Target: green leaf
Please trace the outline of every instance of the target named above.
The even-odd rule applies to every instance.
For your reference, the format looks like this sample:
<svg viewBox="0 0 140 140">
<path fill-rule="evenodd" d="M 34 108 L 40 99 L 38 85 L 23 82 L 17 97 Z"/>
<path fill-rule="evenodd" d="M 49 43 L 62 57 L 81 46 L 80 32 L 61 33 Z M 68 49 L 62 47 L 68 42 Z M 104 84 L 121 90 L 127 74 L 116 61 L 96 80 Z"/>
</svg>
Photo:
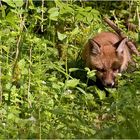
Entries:
<svg viewBox="0 0 140 140">
<path fill-rule="evenodd" d="M 13 113 L 9 113 L 7 117 L 10 121 L 10 119 L 15 119 L 15 115 Z"/>
<path fill-rule="evenodd" d="M 0 45 L 0 49 L 2 49 L 8 53 L 9 52 L 9 48 L 3 45 Z"/>
<path fill-rule="evenodd" d="M 6 17 L 7 22 L 11 24 L 15 29 L 19 30 L 20 29 L 17 23 L 18 23 L 19 19 L 18 20 L 17 14 L 16 16 L 13 12 L 9 12 Z"/>
<path fill-rule="evenodd" d="M 95 77 L 96 73 L 95 74 L 96 70 L 91 70 L 93 71 L 89 71 L 87 72 L 87 76 L 90 80 L 91 79 L 95 81 L 96 79 L 96 75 Z"/>
<path fill-rule="evenodd" d="M 6 16 L 5 9 L 8 8 L 4 5 L 5 6 L 0 7 L 0 11 L 2 12 L 2 17 L 4 18 Z"/>
<path fill-rule="evenodd" d="M 71 68 L 70 67 L 69 72 L 73 72 L 79 70 L 79 68 Z"/>
<path fill-rule="evenodd" d="M 87 7 L 86 6 L 85 11 L 91 11 L 92 9 L 92 7 Z"/>
<path fill-rule="evenodd" d="M 19 68 L 21 68 L 21 69 L 25 67 L 25 62 L 26 64 L 25 59 L 21 59 L 18 63 Z"/>
<path fill-rule="evenodd" d="M 58 80 L 57 79 L 56 77 L 51 77 L 47 79 L 49 80 L 48 81 L 54 82 Z"/>
<path fill-rule="evenodd" d="M 11 83 L 7 83 L 6 85 L 6 89 L 10 90 L 8 89 L 10 89 L 12 84 Z"/>
<path fill-rule="evenodd" d="M 71 35 L 75 35 L 79 33 L 79 30 L 78 25 L 71 33 Z"/>
<path fill-rule="evenodd" d="M 63 40 L 67 37 L 66 34 L 63 34 L 59 32 L 57 32 L 58 38 L 61 42 Z"/>
<path fill-rule="evenodd" d="M 49 15 L 49 19 L 52 20 L 57 21 L 58 19 L 59 13 L 58 9 L 59 10 L 58 8 L 54 7 L 48 10 Z"/>
<path fill-rule="evenodd" d="M 79 80 L 77 79 L 71 79 L 73 80 L 69 80 L 66 82 L 66 86 L 70 88 L 74 88 L 79 84 Z"/>
<path fill-rule="evenodd" d="M 61 109 L 63 108 L 58 108 L 58 107 L 52 110 L 53 115 L 54 114 L 59 114 L 57 115 L 64 114 L 65 114 L 65 110 Z"/>
<path fill-rule="evenodd" d="M 13 0 L 1 0 L 6 3 L 10 6 L 14 8 L 16 7 L 15 2 L 14 4 Z"/>
<path fill-rule="evenodd" d="M 82 88 L 78 87 L 75 88 L 78 89 L 81 93 L 86 94 L 86 93 Z"/>
<path fill-rule="evenodd" d="M 17 8 L 18 7 L 22 7 L 24 3 L 23 0 L 13 0 Z"/>
<path fill-rule="evenodd" d="M 74 12 L 74 10 L 70 7 L 66 5 L 64 6 L 60 9 L 60 13 L 61 15 L 64 14 L 73 14 Z"/>
<path fill-rule="evenodd" d="M 17 7 L 22 7 L 24 3 L 23 0 L 1 0 L 6 3 L 10 6 L 14 8 Z"/>
<path fill-rule="evenodd" d="M 89 23 L 93 20 L 93 16 L 92 13 L 88 13 L 87 16 L 87 22 Z"/>
<path fill-rule="evenodd" d="M 106 96 L 105 92 L 100 90 L 95 87 L 95 89 L 100 99 L 100 100 L 104 100 L 106 97 Z"/>
</svg>

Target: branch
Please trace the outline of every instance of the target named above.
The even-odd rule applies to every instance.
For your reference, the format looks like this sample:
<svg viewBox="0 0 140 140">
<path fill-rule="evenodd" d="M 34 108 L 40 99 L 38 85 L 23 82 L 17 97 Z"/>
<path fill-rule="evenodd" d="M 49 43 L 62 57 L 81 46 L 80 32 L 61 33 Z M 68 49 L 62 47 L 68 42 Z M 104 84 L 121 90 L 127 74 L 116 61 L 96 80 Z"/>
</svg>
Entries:
<svg viewBox="0 0 140 140">
<path fill-rule="evenodd" d="M 118 28 L 116 24 L 106 17 L 104 17 L 104 21 L 118 34 L 121 38 L 125 38 L 127 36 L 124 35 L 122 30 Z"/>
<path fill-rule="evenodd" d="M 104 17 L 104 21 L 118 34 L 121 38 L 126 38 L 127 36 L 123 34 L 123 31 L 117 27 L 117 25 L 111 21 L 111 20 L 106 17 Z M 133 53 L 139 56 L 140 56 L 140 54 L 134 44 L 133 44 L 129 39 L 126 43 L 128 47 L 132 52 Z"/>
</svg>

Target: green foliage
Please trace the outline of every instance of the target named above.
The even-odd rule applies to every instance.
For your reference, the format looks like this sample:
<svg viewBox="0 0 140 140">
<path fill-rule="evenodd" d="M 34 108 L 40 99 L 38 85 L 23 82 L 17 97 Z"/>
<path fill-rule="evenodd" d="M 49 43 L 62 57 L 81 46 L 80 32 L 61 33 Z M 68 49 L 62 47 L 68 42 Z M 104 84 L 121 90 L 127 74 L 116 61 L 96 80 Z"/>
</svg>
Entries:
<svg viewBox="0 0 140 140">
<path fill-rule="evenodd" d="M 101 31 L 110 30 L 102 20 L 102 15 L 106 12 L 109 16 L 113 16 L 115 22 L 120 27 L 129 35 L 136 39 L 137 32 L 132 33 L 126 29 L 121 18 L 131 12 L 130 19 L 135 22 L 139 20 L 132 16 L 137 14 L 131 8 L 139 6 L 139 2 L 102 2 L 96 1 L 92 2 L 76 1 L 34 1 L 30 0 L 25 2 L 21 0 L 16 1 L 12 0 L 2 0 L 0 3 L 0 74 L 0 139 L 43 139 L 47 138 L 53 139 L 66 138 L 70 139 L 89 138 L 113 138 L 117 139 L 124 138 L 140 138 L 140 85 L 139 87 L 140 79 L 140 59 L 134 56 L 136 64 L 136 70 L 132 73 L 128 73 L 118 76 L 118 87 L 113 89 L 105 89 L 110 93 L 107 98 L 105 90 L 101 90 L 95 85 L 88 86 L 89 80 L 96 81 L 95 70 L 91 71 L 87 68 L 84 69 L 83 63 L 81 59 L 81 51 L 85 42 L 92 36 Z M 130 12 L 126 11 L 128 7 Z M 118 9 L 120 13 L 118 14 Z"/>
</svg>

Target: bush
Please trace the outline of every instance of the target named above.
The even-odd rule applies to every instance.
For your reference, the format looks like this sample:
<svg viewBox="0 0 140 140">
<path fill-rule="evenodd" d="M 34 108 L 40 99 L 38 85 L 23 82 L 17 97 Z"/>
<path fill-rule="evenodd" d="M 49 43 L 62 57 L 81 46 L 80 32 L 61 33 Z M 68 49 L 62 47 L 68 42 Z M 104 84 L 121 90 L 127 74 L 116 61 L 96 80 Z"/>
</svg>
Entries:
<svg viewBox="0 0 140 140">
<path fill-rule="evenodd" d="M 140 2 L 135 2 L 130 5 L 129 2 L 108 2 L 101 4 L 100 2 L 56 1 L 44 1 L 44 0 L 36 2 L 31 0 L 24 2 L 21 0 L 15 2 L 11 0 L 3 0 L 0 4 L 0 12 L 1 16 L 0 21 L 0 58 L 0 119 L 0 139 L 6 139 L 14 138 L 24 139 L 28 138 L 37 139 L 49 138 L 53 139 L 62 138 L 132 138 L 140 138 L 140 121 L 139 116 L 140 112 L 139 101 L 140 90 L 139 86 L 140 80 L 139 63 L 140 59 L 134 56 L 136 63 L 136 70 L 132 73 L 126 73 L 119 77 L 119 83 L 118 88 L 110 89 L 106 89 L 109 93 L 109 97 L 106 97 L 106 92 L 93 85 L 89 86 L 88 84 L 88 80 L 95 80 L 95 71 L 90 71 L 88 68 L 84 69 L 84 65 L 81 59 L 81 52 L 83 45 L 90 37 L 103 30 L 112 30 L 106 26 L 102 20 L 102 15 L 105 10 L 109 17 L 113 13 L 115 18 L 115 22 L 128 34 L 132 35 L 136 39 L 137 32 L 134 33 L 127 31 L 121 19 L 123 14 L 121 14 L 122 12 L 126 12 L 125 8 L 134 7 L 138 7 Z M 121 7 L 121 11 L 119 16 L 115 13 Z M 132 11 L 132 16 L 136 11 Z M 120 7 L 116 7 L 117 3 Z M 115 9 L 111 9 L 113 5 Z M 136 19 L 132 18 L 133 22 Z"/>
</svg>

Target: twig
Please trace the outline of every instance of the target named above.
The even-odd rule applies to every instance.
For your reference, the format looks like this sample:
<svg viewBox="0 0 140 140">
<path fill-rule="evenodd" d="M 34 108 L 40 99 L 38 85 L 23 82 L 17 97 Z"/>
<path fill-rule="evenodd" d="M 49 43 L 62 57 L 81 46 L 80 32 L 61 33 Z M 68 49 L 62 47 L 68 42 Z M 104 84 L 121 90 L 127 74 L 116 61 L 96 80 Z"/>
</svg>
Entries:
<svg viewBox="0 0 140 140">
<path fill-rule="evenodd" d="M 114 23 L 109 19 L 106 17 L 104 17 L 104 21 L 117 33 L 120 37 L 121 38 L 126 38 L 126 36 L 124 35 L 122 30 L 117 27 L 115 23 Z M 139 56 L 140 54 L 133 43 L 132 43 L 129 39 L 126 43 L 129 48 L 132 52 L 133 53 Z"/>
<path fill-rule="evenodd" d="M 104 17 L 104 21 L 116 32 L 121 38 L 127 37 L 123 34 L 123 31 L 116 26 L 116 24 L 106 17 Z"/>
<path fill-rule="evenodd" d="M 41 32 L 43 32 L 43 28 L 44 16 L 44 9 L 43 11 L 44 7 L 44 0 L 42 0 L 42 9 L 41 22 Z"/>
</svg>

